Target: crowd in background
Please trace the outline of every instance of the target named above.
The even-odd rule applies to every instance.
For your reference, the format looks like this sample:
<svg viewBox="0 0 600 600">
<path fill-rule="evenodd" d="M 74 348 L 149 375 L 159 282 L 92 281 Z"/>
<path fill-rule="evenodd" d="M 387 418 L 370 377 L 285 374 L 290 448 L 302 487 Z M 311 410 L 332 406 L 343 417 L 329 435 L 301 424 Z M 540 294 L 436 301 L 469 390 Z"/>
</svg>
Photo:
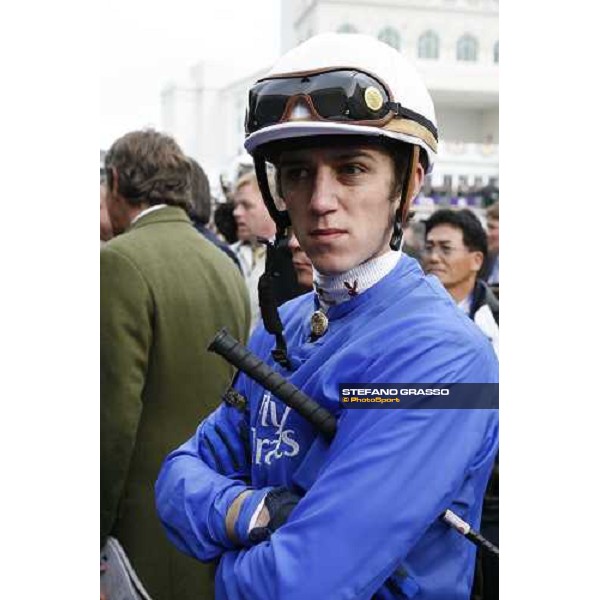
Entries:
<svg viewBox="0 0 600 600">
<path fill-rule="evenodd" d="M 224 324 L 245 342 L 261 317 L 257 285 L 265 267 L 265 243 L 275 235 L 275 226 L 264 204 L 253 168 L 240 166 L 233 181 L 220 180 L 225 202 L 214 202 L 208 178 L 196 160 L 184 156 L 174 140 L 153 131 L 130 133 L 115 142 L 108 153 L 100 187 L 101 277 L 102 426 L 103 430 L 101 544 L 107 553 L 107 539 L 118 538 L 135 557 L 136 568 L 157 596 L 184 598 L 191 578 L 199 585 L 211 586 L 212 571 L 177 552 L 166 540 L 152 511 L 153 504 L 151 480 L 165 455 L 191 435 L 197 423 L 212 410 L 233 372 L 219 359 L 206 361 L 204 350 L 213 335 Z M 483 220 L 467 208 L 439 208 L 425 220 L 412 221 L 406 229 L 403 252 L 417 259 L 425 272 L 438 279 L 458 306 L 475 321 L 498 353 L 499 335 L 499 201 L 487 206 Z M 293 290 L 282 297 L 312 292 L 314 268 L 291 231 L 286 264 L 294 280 Z M 498 544 L 498 461 L 484 505 L 483 533 Z M 497 564 L 478 563 L 478 576 L 484 580 L 472 598 L 497 598 Z M 176 411 L 164 403 L 176 386 L 181 399 Z M 163 185 L 156 173 L 172 175 L 172 182 Z M 166 562 L 171 565 L 168 576 L 154 566 Z M 198 399 L 198 390 L 212 386 L 213 392 L 202 394 L 204 404 Z M 127 341 L 122 335 L 123 328 L 134 335 Z"/>
<path fill-rule="evenodd" d="M 477 283 L 484 284 L 499 301 L 499 204 L 497 189 L 483 212 L 455 203 L 433 209 L 427 218 L 411 219 L 405 231 L 403 252 L 418 260 L 425 272 L 436 275 L 458 304 L 467 309 L 466 301 Z M 192 171 L 191 203 L 188 213 L 196 229 L 228 255 L 241 271 L 250 296 L 252 314 L 251 331 L 260 317 L 257 292 L 258 280 L 265 268 L 265 245 L 263 241 L 274 237 L 275 226 L 263 202 L 255 174 L 251 165 L 237 161 L 233 181 L 227 182 L 224 172 L 220 178 L 221 198 L 217 199 L 211 192 L 209 180 L 196 160 L 188 156 Z M 298 284 L 297 293 L 312 290 L 312 267 L 292 231 L 288 243 Z M 105 203 L 106 188 L 105 176 L 101 171 L 100 202 L 101 244 L 114 236 Z M 427 240 L 441 231 L 447 232 L 451 240 L 438 246 Z M 467 263 L 461 259 L 465 256 L 471 260 Z M 497 351 L 497 338 L 493 339 Z"/>
</svg>

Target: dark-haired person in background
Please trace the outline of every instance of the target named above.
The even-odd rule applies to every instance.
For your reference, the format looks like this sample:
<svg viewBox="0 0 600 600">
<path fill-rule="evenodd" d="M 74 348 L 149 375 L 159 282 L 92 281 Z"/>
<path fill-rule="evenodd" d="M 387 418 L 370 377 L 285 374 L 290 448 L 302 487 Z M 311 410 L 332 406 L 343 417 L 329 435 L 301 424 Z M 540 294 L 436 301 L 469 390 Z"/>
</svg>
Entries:
<svg viewBox="0 0 600 600">
<path fill-rule="evenodd" d="M 188 157 L 191 167 L 191 196 L 192 206 L 189 215 L 196 230 L 229 256 L 233 260 L 237 267 L 241 270 L 240 264 L 236 256 L 226 243 L 219 239 L 217 235 L 208 228 L 211 216 L 211 198 L 209 181 L 204 171 L 195 159 Z"/>
<path fill-rule="evenodd" d="M 436 275 L 457 304 L 473 319 L 490 341 L 498 355 L 499 333 L 499 307 L 498 302 L 492 291 L 485 282 L 477 277 L 488 251 L 486 233 L 478 218 L 470 211 L 466 209 L 460 210 L 442 209 L 435 212 L 425 223 L 425 233 L 424 268 L 427 273 Z"/>
<path fill-rule="evenodd" d="M 100 249 L 101 285 L 100 359 L 101 383 L 101 548 L 108 539 L 112 548 L 119 541 L 149 595 L 156 600 L 194 600 L 213 597 L 212 570 L 177 552 L 167 540 L 155 510 L 153 487 L 163 458 L 186 437 L 192 435 L 196 422 L 215 409 L 233 374 L 233 369 L 205 349 L 217 330 L 225 326 L 241 338 L 246 338 L 250 316 L 248 295 L 240 273 L 226 255 L 196 232 L 186 212 L 190 209 L 190 163 L 172 138 L 151 130 L 130 132 L 113 143 L 105 158 L 107 175 L 106 206 L 116 236 Z M 101 586 L 115 571 L 109 564 L 101 576 Z"/>
<path fill-rule="evenodd" d="M 235 207 L 234 206 L 232 201 L 228 200 L 217 205 L 214 212 L 214 217 L 213 217 L 216 230 L 230 246 L 238 241 L 237 232 L 237 225 L 233 213 Z"/>
</svg>

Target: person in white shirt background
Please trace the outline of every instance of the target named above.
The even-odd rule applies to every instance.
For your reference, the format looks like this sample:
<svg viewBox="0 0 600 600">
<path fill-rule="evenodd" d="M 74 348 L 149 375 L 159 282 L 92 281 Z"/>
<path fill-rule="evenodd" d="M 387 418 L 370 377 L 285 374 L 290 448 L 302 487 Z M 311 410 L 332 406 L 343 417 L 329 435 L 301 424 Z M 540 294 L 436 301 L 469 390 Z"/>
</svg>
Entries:
<svg viewBox="0 0 600 600">
<path fill-rule="evenodd" d="M 491 342 L 497 355 L 499 343 L 499 304 L 491 289 L 484 281 L 478 278 L 478 274 L 487 256 L 488 242 L 486 233 L 478 218 L 468 209 L 457 210 L 439 209 L 425 223 L 425 245 L 423 265 L 426 272 L 436 276 L 455 301 L 475 322 Z"/>
</svg>

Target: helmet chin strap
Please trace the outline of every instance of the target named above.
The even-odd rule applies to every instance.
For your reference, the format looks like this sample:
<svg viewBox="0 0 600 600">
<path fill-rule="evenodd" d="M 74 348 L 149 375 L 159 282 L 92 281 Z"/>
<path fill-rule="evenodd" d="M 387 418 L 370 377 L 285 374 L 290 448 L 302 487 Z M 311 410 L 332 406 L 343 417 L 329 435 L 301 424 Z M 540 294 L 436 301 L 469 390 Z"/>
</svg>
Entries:
<svg viewBox="0 0 600 600">
<path fill-rule="evenodd" d="M 419 161 L 420 146 L 414 145 L 410 154 L 406 177 L 403 182 L 400 202 L 397 210 L 395 216 L 392 236 L 390 242 L 390 248 L 394 251 L 399 251 L 402 245 L 403 229 L 407 223 L 410 206 L 416 186 L 415 182 Z"/>
<path fill-rule="evenodd" d="M 287 246 L 287 229 L 291 224 L 287 211 L 283 212 L 278 211 L 271 193 L 267 175 L 265 158 L 257 153 L 254 158 L 255 170 L 260 191 L 269 213 L 276 225 L 276 236 L 274 242 L 263 240 L 267 244 L 265 271 L 260 277 L 258 282 L 259 304 L 264 326 L 267 332 L 276 337 L 276 347 L 272 351 L 273 359 L 288 370 L 291 366 L 287 355 L 287 346 L 284 336 L 284 329 L 277 308 L 277 300 L 275 294 L 275 278 L 280 276 L 276 266 L 276 253 Z"/>
</svg>

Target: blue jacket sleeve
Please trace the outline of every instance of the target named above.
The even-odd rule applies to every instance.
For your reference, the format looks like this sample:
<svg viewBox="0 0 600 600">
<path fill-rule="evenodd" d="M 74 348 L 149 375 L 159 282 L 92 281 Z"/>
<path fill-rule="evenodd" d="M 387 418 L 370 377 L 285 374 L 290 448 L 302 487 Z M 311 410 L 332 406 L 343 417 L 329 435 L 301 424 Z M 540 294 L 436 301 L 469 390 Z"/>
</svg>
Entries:
<svg viewBox="0 0 600 600">
<path fill-rule="evenodd" d="M 202 561 L 209 561 L 217 557 L 225 550 L 235 548 L 226 533 L 225 518 L 228 508 L 236 497 L 248 487 L 243 480 L 248 480 L 250 471 L 246 420 L 245 416 L 227 404 L 223 404 L 200 424 L 195 435 L 178 449 L 169 455 L 162 466 L 155 488 L 157 510 L 169 538 L 179 550 Z"/>
<path fill-rule="evenodd" d="M 369 599 L 408 555 L 428 529 L 449 506 L 469 478 L 486 480 L 498 446 L 498 418 L 496 410 L 422 409 L 359 409 L 344 411 L 338 422 L 338 431 L 314 484 L 297 506 L 286 523 L 265 542 L 246 550 L 226 552 L 221 559 L 216 582 L 217 598 L 230 600 L 275 599 L 299 600 L 308 598 L 347 599 Z M 493 358 L 479 359 L 465 356 L 462 381 L 494 381 L 496 364 Z M 449 361 L 448 368 L 422 374 L 422 381 L 437 382 L 456 380 L 453 362 Z M 393 376 L 380 364 L 375 366 L 382 380 L 393 381 Z"/>
</svg>

